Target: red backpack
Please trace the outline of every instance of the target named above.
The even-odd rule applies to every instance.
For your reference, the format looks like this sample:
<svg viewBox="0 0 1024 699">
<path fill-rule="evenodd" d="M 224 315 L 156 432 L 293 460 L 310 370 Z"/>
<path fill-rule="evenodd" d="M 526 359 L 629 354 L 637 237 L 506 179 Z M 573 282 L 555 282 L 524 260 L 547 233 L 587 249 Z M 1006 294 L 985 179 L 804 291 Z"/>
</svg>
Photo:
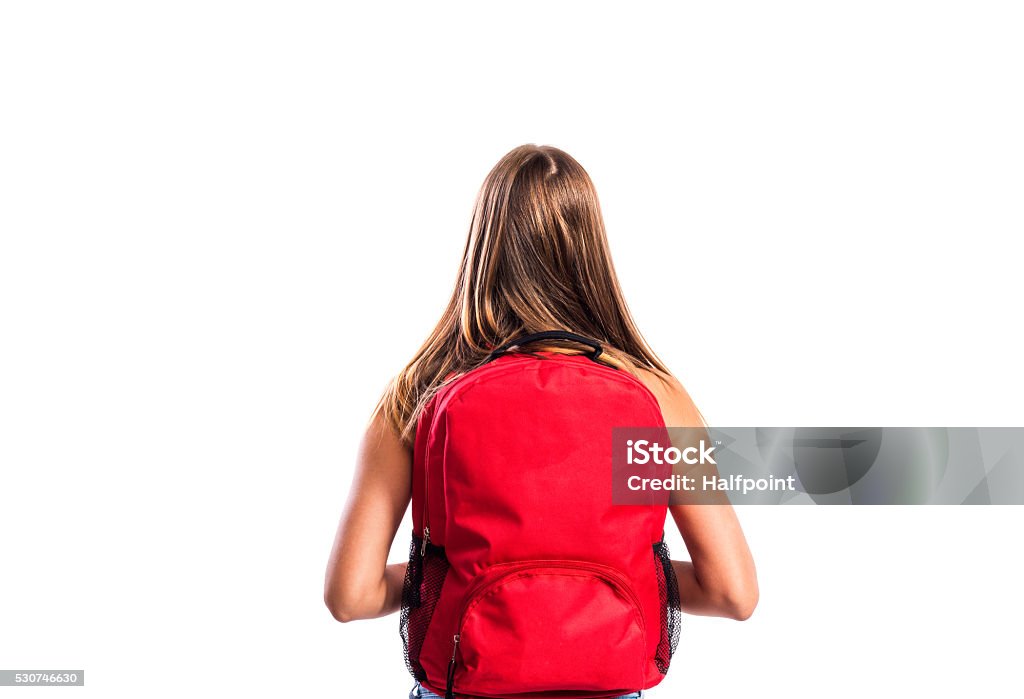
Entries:
<svg viewBox="0 0 1024 699">
<path fill-rule="evenodd" d="M 612 428 L 626 426 L 665 427 L 659 405 L 652 393 L 633 375 L 598 362 L 600 343 L 567 332 L 553 331 L 521 337 L 495 350 L 488 362 L 443 386 L 422 412 L 416 430 L 412 488 L 413 539 L 403 592 L 400 626 L 408 669 L 427 689 L 452 699 L 458 695 L 498 698 L 539 697 L 611 697 L 655 686 L 664 676 L 678 641 L 680 616 L 678 591 L 663 534 L 667 504 L 615 505 L 612 501 Z M 542 339 L 568 340 L 590 346 L 590 355 L 506 353 L 508 349 Z"/>
</svg>

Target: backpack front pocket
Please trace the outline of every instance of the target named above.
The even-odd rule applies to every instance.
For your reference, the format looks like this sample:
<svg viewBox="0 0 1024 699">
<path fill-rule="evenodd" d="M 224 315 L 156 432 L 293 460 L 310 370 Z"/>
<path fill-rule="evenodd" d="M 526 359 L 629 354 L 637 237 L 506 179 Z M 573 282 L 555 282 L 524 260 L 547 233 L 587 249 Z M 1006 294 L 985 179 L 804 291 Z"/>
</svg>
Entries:
<svg viewBox="0 0 1024 699">
<path fill-rule="evenodd" d="M 638 598 L 624 575 L 609 566 L 574 560 L 535 560 L 492 565 L 473 582 L 463 600 L 457 626 L 452 635 L 452 652 L 448 675 L 448 697 L 457 693 L 481 696 L 506 696 L 518 693 L 555 692 L 618 695 L 642 688 L 647 651 L 644 621 Z"/>
</svg>

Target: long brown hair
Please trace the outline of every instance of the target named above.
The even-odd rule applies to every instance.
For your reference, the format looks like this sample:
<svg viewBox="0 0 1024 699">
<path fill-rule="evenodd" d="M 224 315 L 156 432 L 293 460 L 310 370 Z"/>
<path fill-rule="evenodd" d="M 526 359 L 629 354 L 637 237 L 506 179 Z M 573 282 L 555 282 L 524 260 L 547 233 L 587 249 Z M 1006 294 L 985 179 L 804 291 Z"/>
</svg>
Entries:
<svg viewBox="0 0 1024 699">
<path fill-rule="evenodd" d="M 525 144 L 506 153 L 487 175 L 477 196 L 467 240 L 454 291 L 436 327 L 405 368 L 392 381 L 377 407 L 407 443 L 412 439 L 420 411 L 449 375 L 462 373 L 482 364 L 493 348 L 520 335 L 548 330 L 565 330 L 599 340 L 605 346 L 603 360 L 634 372 L 639 366 L 667 377 L 668 371 L 646 343 L 628 311 L 613 265 L 596 190 L 587 172 L 573 157 L 556 147 Z M 563 351 L 572 345 L 551 342 Z"/>
</svg>

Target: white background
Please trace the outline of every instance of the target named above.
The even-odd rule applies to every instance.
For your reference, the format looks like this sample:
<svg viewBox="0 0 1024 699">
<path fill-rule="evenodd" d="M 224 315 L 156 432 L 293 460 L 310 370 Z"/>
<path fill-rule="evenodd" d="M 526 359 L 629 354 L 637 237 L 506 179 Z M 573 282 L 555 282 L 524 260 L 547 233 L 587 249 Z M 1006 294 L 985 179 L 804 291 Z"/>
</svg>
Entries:
<svg viewBox="0 0 1024 699">
<path fill-rule="evenodd" d="M 500 155 L 523 142 L 557 145 L 577 157 L 597 184 L 621 281 L 642 329 L 714 425 L 1021 425 L 1020 237 L 1022 232 L 1024 19 L 1019 4 L 988 2 L 810 2 L 673 4 L 568 2 L 374 4 L 180 2 L 5 2 L 0 21 L 0 669 L 86 669 L 85 689 L 30 690 L 91 697 L 200 696 L 405 697 L 412 683 L 403 666 L 397 616 L 340 626 L 321 603 L 323 572 L 361 431 L 377 395 L 431 329 L 450 290 L 476 190 Z M 760 572 L 761 604 L 748 622 L 688 617 L 670 677 L 649 696 L 1006 696 L 1019 690 L 1022 508 L 761 507 L 739 511 Z M 402 527 L 391 560 L 405 559 L 408 531 Z"/>
</svg>

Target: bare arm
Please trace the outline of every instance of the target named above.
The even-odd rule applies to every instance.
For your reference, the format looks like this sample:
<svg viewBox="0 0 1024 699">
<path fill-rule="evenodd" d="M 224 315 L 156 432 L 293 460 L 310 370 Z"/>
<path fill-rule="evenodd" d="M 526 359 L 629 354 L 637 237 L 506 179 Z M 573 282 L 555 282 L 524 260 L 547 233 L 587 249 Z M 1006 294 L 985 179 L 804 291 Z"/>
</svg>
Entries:
<svg viewBox="0 0 1024 699">
<path fill-rule="evenodd" d="M 387 565 L 387 557 L 411 497 L 411 450 L 402 445 L 394 431 L 378 414 L 368 426 L 360 447 L 353 483 L 338 528 L 326 573 L 324 599 L 333 616 L 339 621 L 373 618 L 392 613 L 400 607 L 401 591 L 407 563 Z"/>
<path fill-rule="evenodd" d="M 759 595 L 755 570 L 752 558 L 734 511 L 730 505 L 675 505 L 670 510 L 689 551 L 692 561 L 672 561 L 678 580 L 682 610 L 692 614 L 727 617 L 740 620 L 749 619 L 757 604 Z"/>
<path fill-rule="evenodd" d="M 675 504 L 670 506 L 670 511 L 690 554 L 692 561 L 672 561 L 678 581 L 682 610 L 695 615 L 719 616 L 742 620 L 749 618 L 757 604 L 759 595 L 756 572 L 753 559 L 732 505 L 724 497 L 722 504 Z M 659 400 L 666 424 L 670 427 L 700 427 L 703 420 L 686 391 L 677 380 L 665 381 L 648 372 L 640 376 Z"/>
</svg>

